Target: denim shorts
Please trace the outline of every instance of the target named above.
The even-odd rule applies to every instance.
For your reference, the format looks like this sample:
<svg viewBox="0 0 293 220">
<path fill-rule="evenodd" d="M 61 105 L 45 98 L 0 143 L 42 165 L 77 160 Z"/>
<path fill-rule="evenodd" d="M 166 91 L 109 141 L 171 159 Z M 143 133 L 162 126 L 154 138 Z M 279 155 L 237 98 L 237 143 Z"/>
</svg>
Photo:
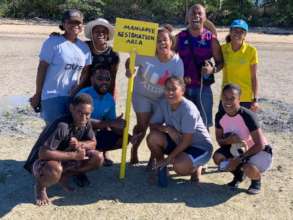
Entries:
<svg viewBox="0 0 293 220">
<path fill-rule="evenodd" d="M 70 113 L 69 109 L 69 105 L 72 99 L 72 97 L 66 96 L 60 96 L 62 97 L 57 97 L 46 99 L 41 101 L 41 107 L 42 105 L 41 112 L 41 116 L 45 121 L 47 125 L 51 124 L 54 121 L 59 118 L 63 116 L 69 115 Z"/>
<path fill-rule="evenodd" d="M 195 104 L 199 111 L 204 123 L 205 124 L 207 128 L 212 126 L 213 124 L 212 110 L 213 106 L 213 95 L 212 90 L 210 86 L 203 86 L 202 89 L 201 96 L 200 93 L 200 87 L 186 88 L 185 97 L 192 101 Z"/>
</svg>

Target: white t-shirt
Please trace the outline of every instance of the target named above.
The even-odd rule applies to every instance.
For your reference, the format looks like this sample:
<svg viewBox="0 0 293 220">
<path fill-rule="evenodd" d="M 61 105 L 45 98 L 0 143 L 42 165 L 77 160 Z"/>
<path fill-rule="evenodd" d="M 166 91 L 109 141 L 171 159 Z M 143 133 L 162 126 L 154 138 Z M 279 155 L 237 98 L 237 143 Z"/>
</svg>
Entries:
<svg viewBox="0 0 293 220">
<path fill-rule="evenodd" d="M 138 71 L 134 83 L 134 92 L 149 98 L 153 99 L 157 99 L 162 97 L 164 92 L 164 86 L 165 80 L 169 77 L 174 75 L 183 78 L 184 70 L 183 62 L 182 61 L 178 54 L 175 54 L 172 59 L 165 63 L 160 62 L 160 61 L 157 57 L 139 56 L 139 54 L 136 58 L 136 66 L 138 66 Z"/>
<path fill-rule="evenodd" d="M 81 72 L 85 65 L 90 65 L 92 62 L 92 58 L 90 50 L 86 43 L 78 39 L 74 43 L 68 40 L 63 36 L 52 36 L 47 39 L 43 44 L 39 57 L 41 61 L 46 61 L 49 65 L 46 74 L 42 92 L 42 100 L 62 96 L 69 96 L 69 93 L 72 87 L 76 84 L 80 77 Z"/>
</svg>

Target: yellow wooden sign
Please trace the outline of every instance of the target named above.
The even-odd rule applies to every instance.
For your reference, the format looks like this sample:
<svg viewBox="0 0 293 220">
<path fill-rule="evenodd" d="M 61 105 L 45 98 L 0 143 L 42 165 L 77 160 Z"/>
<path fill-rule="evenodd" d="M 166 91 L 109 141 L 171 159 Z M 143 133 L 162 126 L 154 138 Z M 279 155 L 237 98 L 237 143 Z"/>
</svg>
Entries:
<svg viewBox="0 0 293 220">
<path fill-rule="evenodd" d="M 134 51 L 139 55 L 154 56 L 155 54 L 157 37 L 158 25 L 157 23 L 146 22 L 144 21 L 116 18 L 115 30 L 114 37 L 113 48 L 115 51 L 126 52 L 132 53 L 130 52 Z"/>
</svg>

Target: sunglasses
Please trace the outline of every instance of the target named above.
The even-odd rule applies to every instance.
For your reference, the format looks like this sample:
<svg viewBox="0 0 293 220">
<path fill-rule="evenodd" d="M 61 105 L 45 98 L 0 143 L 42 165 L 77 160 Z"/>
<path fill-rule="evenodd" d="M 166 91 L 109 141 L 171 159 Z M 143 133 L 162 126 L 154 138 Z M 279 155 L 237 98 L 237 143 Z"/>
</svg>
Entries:
<svg viewBox="0 0 293 220">
<path fill-rule="evenodd" d="M 106 77 L 102 76 L 98 76 L 96 79 L 100 81 L 110 81 L 111 79 L 111 77 L 104 76 Z"/>
</svg>

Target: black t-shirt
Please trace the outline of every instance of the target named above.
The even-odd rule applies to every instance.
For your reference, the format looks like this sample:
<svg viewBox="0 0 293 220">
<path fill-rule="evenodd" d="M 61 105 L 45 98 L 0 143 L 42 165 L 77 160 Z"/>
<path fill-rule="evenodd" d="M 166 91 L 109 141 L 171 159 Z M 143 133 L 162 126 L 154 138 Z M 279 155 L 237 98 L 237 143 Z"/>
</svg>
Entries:
<svg viewBox="0 0 293 220">
<path fill-rule="evenodd" d="M 37 141 L 33 147 L 27 160 L 24 166 L 28 171 L 31 171 L 32 166 L 35 160 L 37 160 L 40 149 L 45 148 L 51 150 L 55 150 L 64 151 L 69 150 L 68 145 L 71 137 L 75 137 L 78 141 L 95 140 L 95 135 L 93 129 L 92 131 L 91 123 L 88 123 L 85 127 L 81 128 L 77 128 L 73 125 L 73 121 L 72 117 L 63 117 L 55 121 L 50 125 L 46 127 L 40 135 Z"/>
</svg>

